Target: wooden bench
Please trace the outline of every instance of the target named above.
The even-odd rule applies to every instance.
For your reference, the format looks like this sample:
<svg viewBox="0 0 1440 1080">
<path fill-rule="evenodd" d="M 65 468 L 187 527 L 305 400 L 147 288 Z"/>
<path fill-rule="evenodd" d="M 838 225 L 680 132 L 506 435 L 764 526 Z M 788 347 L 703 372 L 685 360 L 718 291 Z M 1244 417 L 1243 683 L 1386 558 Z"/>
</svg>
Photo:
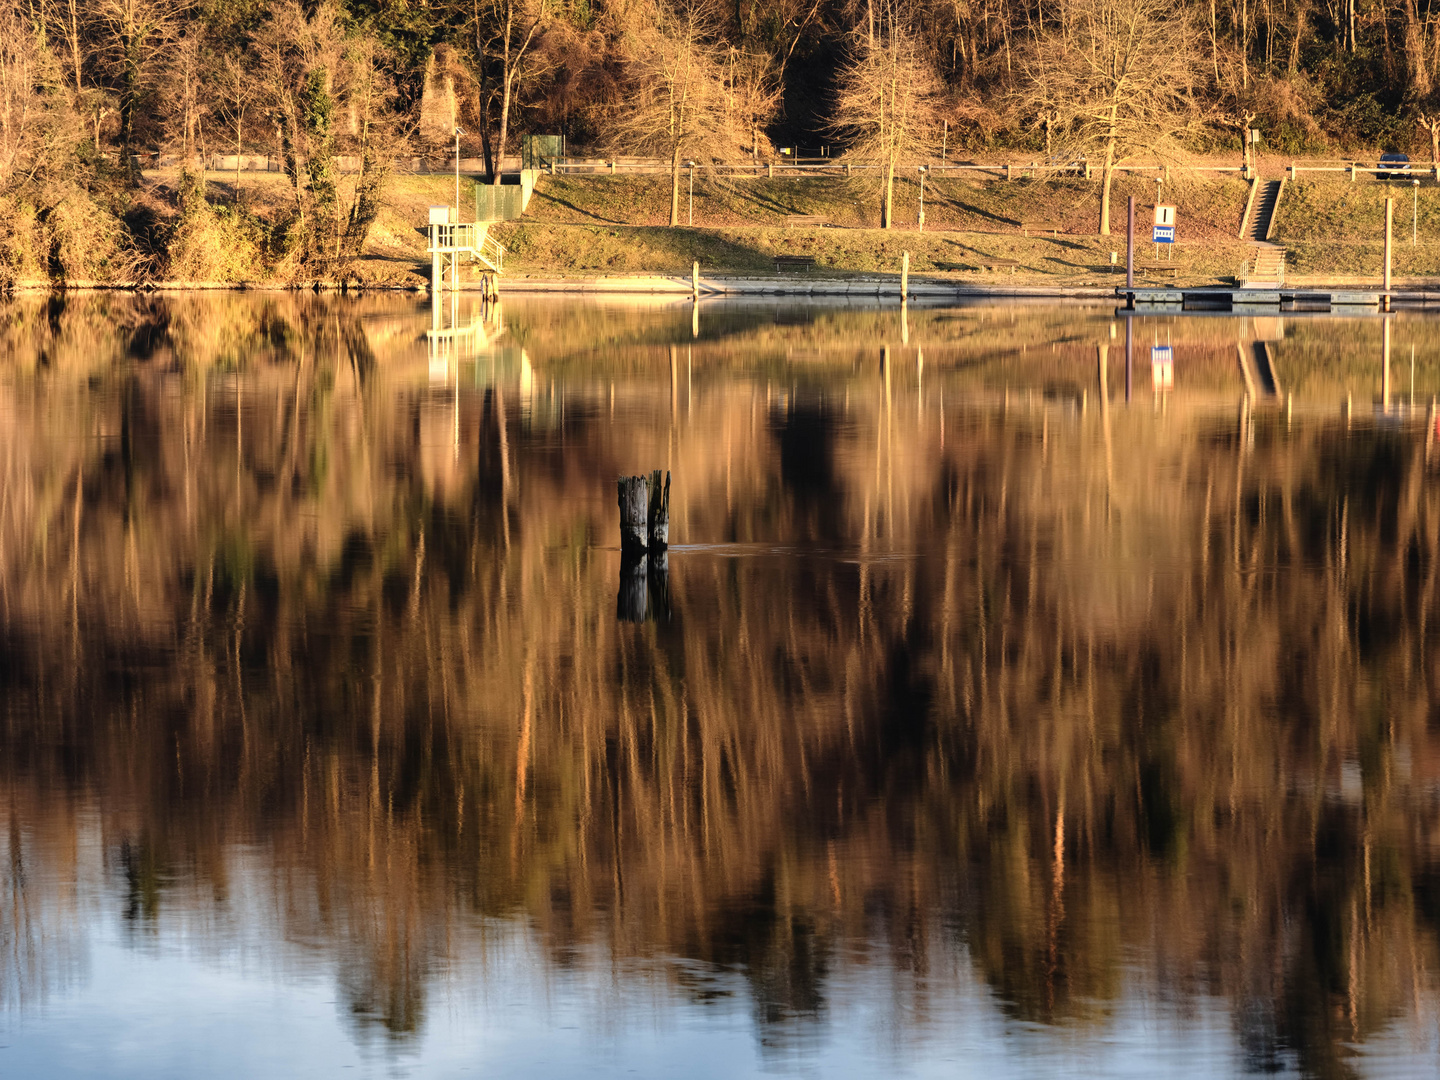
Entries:
<svg viewBox="0 0 1440 1080">
<path fill-rule="evenodd" d="M 1142 263 L 1136 262 L 1135 267 L 1136 271 L 1147 276 L 1160 277 L 1174 277 L 1178 272 L 1180 268 L 1179 264 L 1166 262 L 1152 262 Z"/>
<path fill-rule="evenodd" d="M 980 256 L 974 260 L 975 264 L 983 268 L 999 270 L 1008 268 L 1013 273 L 1021 264 L 1019 260 L 1007 258 Z"/>
<path fill-rule="evenodd" d="M 1022 222 L 1022 235 L 1028 236 L 1032 233 L 1038 235 L 1046 234 L 1057 235 L 1067 230 L 1063 224 L 1052 222 Z"/>
<path fill-rule="evenodd" d="M 784 216 L 784 228 L 801 227 L 828 227 L 830 223 L 827 216 L 822 215 L 805 215 L 796 214 Z"/>
<path fill-rule="evenodd" d="M 775 270 L 778 272 L 786 270 L 808 272 L 813 269 L 814 259 L 809 256 L 787 255 L 775 255 L 774 260 Z"/>
</svg>

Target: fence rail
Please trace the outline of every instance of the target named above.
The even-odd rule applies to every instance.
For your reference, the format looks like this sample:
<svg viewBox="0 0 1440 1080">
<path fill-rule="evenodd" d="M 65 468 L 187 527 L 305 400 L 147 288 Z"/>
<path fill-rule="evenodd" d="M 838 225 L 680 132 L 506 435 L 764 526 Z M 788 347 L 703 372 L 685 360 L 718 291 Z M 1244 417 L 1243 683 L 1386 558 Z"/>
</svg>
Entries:
<svg viewBox="0 0 1440 1080">
<path fill-rule="evenodd" d="M 1292 163 L 1287 166 L 1287 178 L 1294 180 L 1303 172 L 1323 173 L 1328 172 L 1348 173 L 1351 182 L 1355 182 L 1359 174 L 1368 174 L 1389 179 L 1411 179 L 1432 178 L 1440 183 L 1440 164 L 1422 165 L 1418 163 L 1402 162 L 1387 167 L 1377 166 L 1363 166 L 1355 163 L 1332 165 L 1301 165 Z"/>
<path fill-rule="evenodd" d="M 886 164 L 821 158 L 764 162 L 714 163 L 682 162 L 681 171 L 702 170 L 711 175 L 749 177 L 762 176 L 849 175 L 880 172 L 887 168 Z M 1060 164 L 1032 162 L 933 162 L 922 164 L 910 163 L 897 168 L 899 174 L 919 172 L 934 175 L 965 173 L 983 173 L 1010 179 L 1048 175 L 1072 175 L 1093 179 L 1101 167 L 1083 160 Z M 543 161 L 542 169 L 553 174 L 668 174 L 673 166 L 668 159 L 628 157 L 611 158 L 568 158 Z M 1154 174 L 1167 178 L 1172 169 L 1179 171 L 1245 174 L 1246 166 L 1183 166 L 1154 163 L 1150 164 L 1123 164 L 1112 167 L 1115 172 Z"/>
<path fill-rule="evenodd" d="M 682 163 L 682 172 L 700 171 L 713 176 L 748 177 L 797 177 L 811 175 L 849 176 L 884 172 L 885 164 L 847 161 L 826 156 L 761 162 Z M 1082 160 L 1055 164 L 1032 161 L 997 162 L 951 161 L 906 164 L 897 168 L 897 175 L 926 174 L 930 176 L 981 174 L 1006 179 L 1073 176 L 1094 180 L 1101 171 L 1099 164 Z M 557 175 L 612 174 L 668 174 L 672 169 L 670 159 L 621 155 L 607 158 L 549 157 L 535 155 L 537 170 Z M 1315 159 L 1313 163 L 1291 162 L 1284 167 L 1284 175 L 1292 181 L 1304 173 L 1343 175 L 1353 183 L 1361 176 L 1440 180 L 1440 164 L 1412 162 L 1386 167 L 1342 159 Z M 283 160 L 275 155 L 249 154 L 210 154 L 205 165 L 215 172 L 283 172 Z M 1232 166 L 1149 163 L 1115 165 L 1114 172 L 1157 175 L 1166 180 L 1171 173 L 1233 173 L 1252 179 L 1254 172 L 1243 165 Z M 408 174 L 454 174 L 457 163 L 453 157 L 431 159 L 419 155 L 393 159 L 389 164 L 393 172 Z M 176 167 L 184 163 L 179 156 L 155 153 L 135 154 L 136 164 L 146 168 Z M 461 175 L 473 176 L 486 173 L 484 159 L 462 157 L 458 164 Z M 360 158 L 339 154 L 335 159 L 337 171 L 343 174 L 359 172 Z M 508 174 L 520 171 L 521 158 L 511 155 L 504 160 L 501 170 Z"/>
</svg>

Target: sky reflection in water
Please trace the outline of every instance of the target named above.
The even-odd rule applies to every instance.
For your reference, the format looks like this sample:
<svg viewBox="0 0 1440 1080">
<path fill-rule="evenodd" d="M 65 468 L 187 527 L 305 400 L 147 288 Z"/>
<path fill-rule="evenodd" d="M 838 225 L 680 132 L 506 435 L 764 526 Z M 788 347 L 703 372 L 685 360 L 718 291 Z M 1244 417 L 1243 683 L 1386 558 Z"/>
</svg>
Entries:
<svg viewBox="0 0 1440 1080">
<path fill-rule="evenodd" d="M 0 1071 L 7 1075 L 876 1075 L 1433 1074 L 1440 1065 L 1436 927 L 1440 916 L 1440 751 L 1431 720 L 1438 655 L 1429 634 L 1440 542 L 1432 397 L 1440 386 L 1440 347 L 1425 317 L 1335 319 L 1147 318 L 1126 327 L 1104 308 L 999 307 L 916 311 L 748 305 L 685 306 L 526 301 L 428 347 L 429 313 L 407 298 L 101 296 L 12 302 L 0 378 L 0 769 L 4 888 L 0 895 Z M 674 473 L 669 567 L 632 589 L 619 564 L 614 477 L 659 467 Z M 1173 347 L 1174 391 L 1152 358 Z"/>
</svg>

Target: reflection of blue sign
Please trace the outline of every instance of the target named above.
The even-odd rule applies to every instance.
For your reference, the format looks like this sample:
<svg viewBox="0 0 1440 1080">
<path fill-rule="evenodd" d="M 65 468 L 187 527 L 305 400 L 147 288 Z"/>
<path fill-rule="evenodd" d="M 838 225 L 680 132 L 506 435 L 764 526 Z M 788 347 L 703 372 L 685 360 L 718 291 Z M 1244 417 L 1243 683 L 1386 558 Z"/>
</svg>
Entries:
<svg viewBox="0 0 1440 1080">
<path fill-rule="evenodd" d="M 1173 361 L 1173 352 L 1171 346 L 1157 346 L 1151 348 L 1153 385 L 1156 390 L 1165 391 L 1173 389 L 1174 384 Z"/>
<path fill-rule="evenodd" d="M 1153 243 L 1175 243 L 1175 226 L 1171 225 L 1166 226 L 1156 225 L 1153 229 Z"/>
</svg>

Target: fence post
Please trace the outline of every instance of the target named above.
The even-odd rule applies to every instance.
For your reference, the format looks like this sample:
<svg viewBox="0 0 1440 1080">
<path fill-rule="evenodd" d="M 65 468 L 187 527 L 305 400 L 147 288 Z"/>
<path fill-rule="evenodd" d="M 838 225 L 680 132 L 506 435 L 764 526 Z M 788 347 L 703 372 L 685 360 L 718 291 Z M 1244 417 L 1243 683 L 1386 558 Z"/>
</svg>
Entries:
<svg viewBox="0 0 1440 1080">
<path fill-rule="evenodd" d="M 908 300 L 908 286 L 910 253 L 907 251 L 902 252 L 901 273 L 901 298 L 903 304 Z"/>
<path fill-rule="evenodd" d="M 1350 177 L 1350 181 L 1353 185 L 1356 181 L 1357 174 L 1356 169 L 1356 165 L 1352 162 L 1349 168 Z"/>
<path fill-rule="evenodd" d="M 774 177 L 774 166 L 773 162 L 768 163 L 768 178 L 773 179 Z"/>
<path fill-rule="evenodd" d="M 616 173 L 616 162 L 613 158 L 609 163 L 610 171 L 612 175 Z"/>
<path fill-rule="evenodd" d="M 1005 167 L 1006 169 L 1006 176 L 1007 182 L 1013 178 L 1012 165 L 1007 162 Z"/>
</svg>

